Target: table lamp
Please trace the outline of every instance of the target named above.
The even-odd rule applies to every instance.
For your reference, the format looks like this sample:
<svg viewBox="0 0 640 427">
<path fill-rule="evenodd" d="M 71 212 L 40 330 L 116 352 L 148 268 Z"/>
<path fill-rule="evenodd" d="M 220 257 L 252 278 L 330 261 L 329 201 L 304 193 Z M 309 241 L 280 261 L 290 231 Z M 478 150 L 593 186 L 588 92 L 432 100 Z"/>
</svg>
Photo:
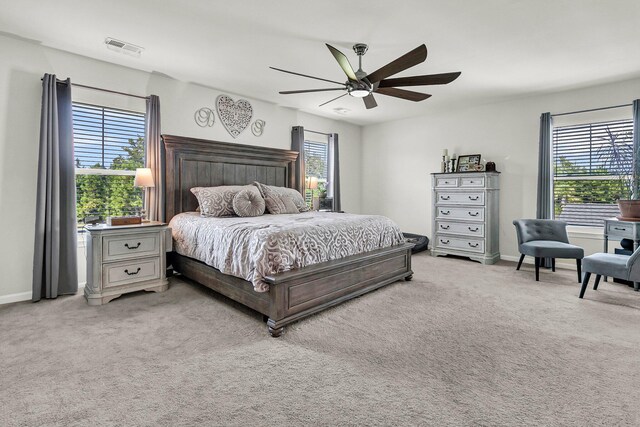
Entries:
<svg viewBox="0 0 640 427">
<path fill-rule="evenodd" d="M 306 188 L 311 190 L 312 200 L 312 209 L 314 210 L 318 210 L 319 206 L 319 201 L 318 197 L 315 196 L 315 191 L 318 187 L 318 178 L 313 176 L 309 177 L 307 177 L 306 181 Z"/>
<path fill-rule="evenodd" d="M 146 199 L 144 191 L 148 188 L 155 187 L 151 169 L 149 168 L 137 168 L 136 171 L 134 181 L 134 186 L 139 187 L 143 189 L 143 207 L 141 211 L 142 222 L 146 222 L 150 221 L 146 218 L 146 211 L 145 207 L 146 203 Z"/>
</svg>

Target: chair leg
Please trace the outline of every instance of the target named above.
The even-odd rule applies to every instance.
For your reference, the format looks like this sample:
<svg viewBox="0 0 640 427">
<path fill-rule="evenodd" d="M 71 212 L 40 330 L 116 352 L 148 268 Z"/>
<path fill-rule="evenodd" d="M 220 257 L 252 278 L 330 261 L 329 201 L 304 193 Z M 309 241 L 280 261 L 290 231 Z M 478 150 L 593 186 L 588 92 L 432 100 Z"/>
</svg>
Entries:
<svg viewBox="0 0 640 427">
<path fill-rule="evenodd" d="M 598 273 L 596 276 L 594 285 L 593 290 L 597 290 L 601 277 L 600 273 L 599 275 Z"/>
<path fill-rule="evenodd" d="M 576 259 L 577 268 L 578 282 L 580 283 L 582 279 L 581 268 L 581 259 Z"/>
<path fill-rule="evenodd" d="M 520 270 L 520 268 L 525 257 L 525 255 L 523 254 L 521 254 L 517 267 L 517 270 Z"/>
<path fill-rule="evenodd" d="M 556 271 L 555 267 L 556 269 L 555 262 L 555 258 L 552 258 L 551 260 L 552 272 L 555 272 Z"/>
<path fill-rule="evenodd" d="M 592 273 L 586 272 L 585 273 L 584 278 L 582 281 L 582 285 L 579 297 L 580 298 L 582 299 L 586 290 L 591 274 Z"/>
<path fill-rule="evenodd" d="M 535 277 L 536 281 L 539 281 L 539 271 L 541 259 L 539 257 L 535 257 L 535 262 L 534 260 L 535 268 Z"/>
</svg>

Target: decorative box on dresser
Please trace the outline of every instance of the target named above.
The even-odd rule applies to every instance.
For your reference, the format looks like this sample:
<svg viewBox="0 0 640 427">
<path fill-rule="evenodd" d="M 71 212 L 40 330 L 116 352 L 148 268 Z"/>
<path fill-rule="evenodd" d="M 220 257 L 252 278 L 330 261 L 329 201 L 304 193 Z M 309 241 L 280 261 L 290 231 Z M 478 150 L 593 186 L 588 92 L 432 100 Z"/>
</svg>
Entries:
<svg viewBox="0 0 640 427">
<path fill-rule="evenodd" d="M 492 264 L 500 260 L 499 245 L 499 172 L 462 172 L 458 173 L 432 173 L 433 206 L 432 219 L 432 232 L 433 236 L 432 255 L 436 256 L 449 254 L 467 257 L 485 264 Z"/>
<path fill-rule="evenodd" d="M 166 236 L 168 228 L 166 224 L 158 222 L 146 222 L 138 225 L 114 226 L 101 225 L 91 226 L 86 226 L 87 268 L 87 281 L 84 292 L 86 298 L 89 305 L 102 305 L 126 293 L 142 290 L 160 292 L 168 290 L 168 282 L 166 278 L 166 255 L 168 240 Z"/>
</svg>

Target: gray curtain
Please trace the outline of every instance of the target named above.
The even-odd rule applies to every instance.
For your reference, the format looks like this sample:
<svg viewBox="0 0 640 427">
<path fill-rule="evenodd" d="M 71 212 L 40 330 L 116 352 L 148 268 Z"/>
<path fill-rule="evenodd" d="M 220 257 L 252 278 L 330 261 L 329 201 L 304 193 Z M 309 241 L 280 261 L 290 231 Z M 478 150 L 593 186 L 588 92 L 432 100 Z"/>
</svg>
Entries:
<svg viewBox="0 0 640 427">
<path fill-rule="evenodd" d="M 299 190 L 304 196 L 305 192 L 305 173 L 304 150 L 304 128 L 301 126 L 293 126 L 291 134 L 292 141 L 291 145 L 291 149 L 299 153 L 295 166 L 295 171 L 294 175 L 296 180 L 295 184 L 295 188 Z"/>
<path fill-rule="evenodd" d="M 539 158 L 538 167 L 537 198 L 537 206 L 536 219 L 550 219 L 552 212 L 552 185 L 551 152 L 552 134 L 553 120 L 550 113 L 542 113 L 540 120 Z"/>
<path fill-rule="evenodd" d="M 339 170 L 339 140 L 337 132 L 329 135 L 328 160 L 328 179 L 330 180 L 329 185 L 328 196 L 333 198 L 333 211 L 341 211 L 340 175 Z"/>
<path fill-rule="evenodd" d="M 633 100 L 633 136 L 634 158 L 634 162 L 633 199 L 640 199 L 640 126 L 640 99 Z"/>
<path fill-rule="evenodd" d="M 77 261 L 77 240 L 76 199 L 71 86 L 70 80 L 58 82 L 55 75 L 45 74 L 42 80 L 43 87 L 40 129 L 35 234 L 32 293 L 32 301 L 38 301 L 42 298 L 55 298 L 60 295 L 76 293 L 78 288 Z"/>
<path fill-rule="evenodd" d="M 146 102 L 146 128 L 145 135 L 146 139 L 145 150 L 145 166 L 151 169 L 155 187 L 147 188 L 145 192 L 145 205 L 149 220 L 154 221 L 165 221 L 165 174 L 164 176 L 165 165 L 164 152 L 162 148 L 161 133 L 160 100 L 158 96 L 154 95 L 150 95 Z"/>
</svg>

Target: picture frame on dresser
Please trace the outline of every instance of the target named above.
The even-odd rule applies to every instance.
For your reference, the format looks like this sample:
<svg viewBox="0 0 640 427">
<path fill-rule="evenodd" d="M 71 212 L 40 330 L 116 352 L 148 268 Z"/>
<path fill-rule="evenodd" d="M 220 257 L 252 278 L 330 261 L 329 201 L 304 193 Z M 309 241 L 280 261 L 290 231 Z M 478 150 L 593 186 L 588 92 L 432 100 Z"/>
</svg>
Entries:
<svg viewBox="0 0 640 427">
<path fill-rule="evenodd" d="M 475 166 L 480 164 L 481 154 L 473 154 L 471 155 L 463 155 L 459 156 L 457 161 L 456 172 L 461 172 L 476 171 Z"/>
</svg>

